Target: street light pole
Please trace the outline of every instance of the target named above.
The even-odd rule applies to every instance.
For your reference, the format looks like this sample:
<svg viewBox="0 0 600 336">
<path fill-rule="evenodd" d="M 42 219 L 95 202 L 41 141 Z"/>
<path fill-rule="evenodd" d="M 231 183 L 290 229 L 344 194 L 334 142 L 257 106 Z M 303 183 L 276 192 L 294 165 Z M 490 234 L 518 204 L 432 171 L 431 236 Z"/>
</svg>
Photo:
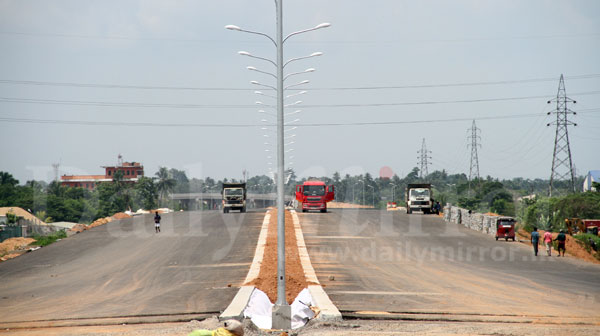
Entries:
<svg viewBox="0 0 600 336">
<path fill-rule="evenodd" d="M 362 193 L 362 205 L 365 205 L 365 184 L 364 180 L 359 180 L 358 182 L 362 183 L 363 184 Z"/>
<path fill-rule="evenodd" d="M 287 330 L 291 328 L 291 308 L 286 301 L 285 256 L 285 218 L 284 195 L 284 135 L 283 72 L 283 15 L 282 4 L 283 0 L 276 0 L 276 36 L 277 56 L 276 60 L 277 68 L 277 215 L 277 234 L 278 238 L 277 245 L 277 300 L 273 309 L 272 321 L 273 323 L 272 327 L 278 329 L 285 329 Z"/>
<path fill-rule="evenodd" d="M 283 19 L 282 0 L 275 0 L 276 12 L 276 33 L 275 40 L 265 33 L 243 29 L 234 25 L 226 25 L 226 29 L 260 35 L 269 39 L 276 46 L 277 54 L 275 62 L 266 58 L 255 56 L 245 51 L 239 51 L 240 55 L 251 57 L 267 61 L 276 66 L 276 75 L 251 67 L 247 69 L 271 75 L 276 78 L 277 83 L 276 87 L 259 83 L 251 80 L 252 84 L 274 89 L 277 93 L 277 127 L 276 131 L 277 137 L 277 176 L 276 180 L 277 188 L 277 233 L 278 237 L 277 244 L 277 300 L 273 308 L 272 325 L 273 329 L 291 329 L 291 307 L 286 301 L 285 264 L 285 206 L 284 202 L 285 172 L 284 158 L 285 152 L 284 136 L 286 131 L 293 131 L 296 127 L 285 128 L 284 117 L 284 107 L 300 104 L 300 101 L 292 104 L 284 105 L 284 90 L 308 83 L 308 80 L 284 87 L 284 78 L 283 70 L 286 65 L 294 61 L 311 57 L 321 56 L 322 52 L 315 52 L 308 56 L 293 58 L 284 63 L 283 58 L 283 43 L 292 36 L 315 30 L 329 27 L 330 23 L 323 23 L 311 28 L 293 32 L 283 38 Z M 309 68 L 303 72 L 313 72 L 314 68 Z M 288 76 L 296 75 L 300 73 L 293 73 Z"/>
<path fill-rule="evenodd" d="M 392 187 L 392 195 L 391 202 L 394 202 L 394 189 L 396 185 L 394 184 L 390 184 Z"/>
<path fill-rule="evenodd" d="M 368 186 L 366 186 L 372 188 L 372 206 L 374 209 L 374 191 L 375 187 L 374 187 L 370 185 Z"/>
</svg>

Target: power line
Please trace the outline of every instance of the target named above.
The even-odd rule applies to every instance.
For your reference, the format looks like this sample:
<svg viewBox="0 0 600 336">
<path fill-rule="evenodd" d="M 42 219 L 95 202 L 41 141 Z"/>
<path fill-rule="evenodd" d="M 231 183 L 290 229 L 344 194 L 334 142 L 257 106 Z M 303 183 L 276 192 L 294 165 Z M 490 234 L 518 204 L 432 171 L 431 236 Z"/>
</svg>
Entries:
<svg viewBox="0 0 600 336">
<path fill-rule="evenodd" d="M 574 34 L 533 35 L 523 36 L 491 37 L 453 39 L 404 39 L 380 41 L 368 40 L 331 40 L 309 41 L 298 40 L 293 43 L 301 43 L 352 44 L 394 44 L 412 42 L 435 42 L 439 43 L 491 41 L 506 40 L 520 40 L 543 39 L 586 37 L 595 37 L 600 35 L 599 33 L 578 33 Z M 94 35 L 76 34 L 54 33 L 30 32 L 6 31 L 0 31 L 0 34 L 5 35 L 35 36 L 50 37 L 88 39 L 125 40 L 150 41 L 166 41 L 189 42 L 223 42 L 223 40 L 189 39 L 170 37 L 161 38 L 143 37 L 137 37 L 113 35 Z M 254 42 L 258 44 L 263 42 Z"/>
<path fill-rule="evenodd" d="M 201 104 L 179 104 L 157 103 L 134 103 L 118 102 L 96 101 L 80 101 L 64 100 L 42 99 L 26 98 L 0 97 L 0 102 L 11 103 L 21 103 L 51 105 L 68 105 L 87 106 L 110 107 L 161 108 L 190 108 L 192 109 L 205 108 L 217 109 L 224 108 L 230 109 L 235 108 L 255 108 L 255 105 L 223 105 Z M 336 108 L 359 107 L 381 107 L 402 106 L 425 105 L 452 104 L 489 102 L 540 99 L 545 99 L 549 96 L 523 96 L 519 97 L 511 97 L 489 98 L 462 100 L 434 101 L 387 103 L 349 104 L 325 104 L 303 105 L 303 108 Z M 589 95 L 600 94 L 600 91 L 590 91 L 577 93 L 573 95 Z"/>
<path fill-rule="evenodd" d="M 86 83 L 68 82 L 44 81 L 22 80 L 0 79 L 0 84 L 23 85 L 52 86 L 72 87 L 93 88 L 116 89 L 164 90 L 215 91 L 254 91 L 254 88 L 238 88 L 216 87 L 171 86 L 157 86 L 135 85 Z M 547 78 L 540 78 L 475 82 L 451 83 L 408 85 L 380 86 L 333 87 L 321 87 L 311 88 L 311 90 L 318 91 L 353 90 L 373 90 L 396 89 L 411 89 L 428 88 L 451 87 L 481 86 L 488 85 L 494 85 L 517 84 L 554 81 L 555 78 L 545 77 Z M 600 74 L 584 74 L 565 77 L 570 80 L 575 80 L 599 78 Z"/>
<path fill-rule="evenodd" d="M 208 124 L 186 123 L 127 122 L 97 121 L 87 121 L 48 119 L 16 118 L 0 117 L 0 122 L 27 123 L 52 124 L 80 125 L 99 126 L 117 126 L 140 127 L 203 127 L 207 128 L 240 127 L 273 127 L 277 125 L 273 124 Z M 339 126 L 379 126 L 390 125 L 413 124 L 443 123 L 452 122 L 459 122 L 475 120 L 491 120 L 512 119 L 538 117 L 547 114 L 534 113 L 529 114 L 512 115 L 479 117 L 474 117 L 424 120 L 400 121 L 355 122 L 349 123 L 322 123 L 294 124 L 294 127 L 317 127 L 330 126 L 334 127 Z M 578 112 L 582 114 L 587 112 Z M 593 110 L 600 110 L 600 109 L 590 109 Z M 591 111 L 586 113 L 592 113 Z"/>
</svg>

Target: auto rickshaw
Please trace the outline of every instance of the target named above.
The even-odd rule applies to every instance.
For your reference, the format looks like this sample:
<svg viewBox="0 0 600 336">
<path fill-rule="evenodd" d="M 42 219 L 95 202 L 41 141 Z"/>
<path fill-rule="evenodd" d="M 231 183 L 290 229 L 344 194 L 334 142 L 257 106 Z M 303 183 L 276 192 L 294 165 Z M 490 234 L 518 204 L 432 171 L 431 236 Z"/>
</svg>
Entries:
<svg viewBox="0 0 600 336">
<path fill-rule="evenodd" d="M 496 224 L 497 226 L 497 231 L 495 237 L 497 241 L 500 238 L 505 238 L 506 242 L 510 239 L 515 240 L 515 227 L 516 221 L 514 218 L 502 217 L 497 220 Z"/>
</svg>

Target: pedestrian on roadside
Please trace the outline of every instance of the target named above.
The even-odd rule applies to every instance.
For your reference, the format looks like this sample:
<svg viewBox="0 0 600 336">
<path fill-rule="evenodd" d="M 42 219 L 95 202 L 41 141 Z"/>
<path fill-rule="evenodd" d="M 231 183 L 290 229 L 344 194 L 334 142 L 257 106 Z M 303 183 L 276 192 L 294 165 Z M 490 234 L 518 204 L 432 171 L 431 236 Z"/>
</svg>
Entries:
<svg viewBox="0 0 600 336">
<path fill-rule="evenodd" d="M 563 258 L 566 250 L 566 236 L 564 230 L 560 230 L 560 232 L 557 237 L 556 239 L 558 243 L 558 256 L 560 257 L 561 253 L 561 249 Z"/>
<path fill-rule="evenodd" d="M 534 226 L 533 231 L 531 234 L 531 242 L 533 246 L 534 251 L 534 255 L 537 256 L 538 252 L 538 247 L 539 239 L 540 237 L 536 226 L 535 228 Z"/>
<path fill-rule="evenodd" d="M 157 211 L 155 214 L 154 218 L 155 228 L 155 232 L 158 233 L 160 232 L 160 223 L 161 217 Z"/>
<path fill-rule="evenodd" d="M 544 234 L 544 242 L 546 246 L 547 255 L 550 256 L 551 256 L 552 244 L 553 239 L 552 236 L 551 229 L 548 229 Z"/>
</svg>

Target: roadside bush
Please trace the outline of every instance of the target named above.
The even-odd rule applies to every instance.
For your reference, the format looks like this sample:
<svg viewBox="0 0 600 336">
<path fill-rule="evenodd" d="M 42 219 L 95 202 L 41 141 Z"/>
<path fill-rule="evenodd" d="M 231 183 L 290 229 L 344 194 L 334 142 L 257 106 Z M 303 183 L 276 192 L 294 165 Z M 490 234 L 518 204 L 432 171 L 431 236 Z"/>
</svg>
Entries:
<svg viewBox="0 0 600 336">
<path fill-rule="evenodd" d="M 600 237 L 592 234 L 586 233 L 581 233 L 573 236 L 587 251 L 591 253 L 598 259 L 600 259 L 600 253 L 597 251 L 600 251 Z M 592 246 L 592 241 L 594 245 L 595 243 L 596 250 L 594 250 Z"/>
<path fill-rule="evenodd" d="M 67 237 L 65 230 L 62 230 L 46 236 L 43 236 L 36 234 L 31 237 L 37 241 L 33 243 L 31 244 L 33 245 L 42 246 L 46 246 L 51 244 L 55 242 L 59 239 L 62 239 Z"/>
</svg>

